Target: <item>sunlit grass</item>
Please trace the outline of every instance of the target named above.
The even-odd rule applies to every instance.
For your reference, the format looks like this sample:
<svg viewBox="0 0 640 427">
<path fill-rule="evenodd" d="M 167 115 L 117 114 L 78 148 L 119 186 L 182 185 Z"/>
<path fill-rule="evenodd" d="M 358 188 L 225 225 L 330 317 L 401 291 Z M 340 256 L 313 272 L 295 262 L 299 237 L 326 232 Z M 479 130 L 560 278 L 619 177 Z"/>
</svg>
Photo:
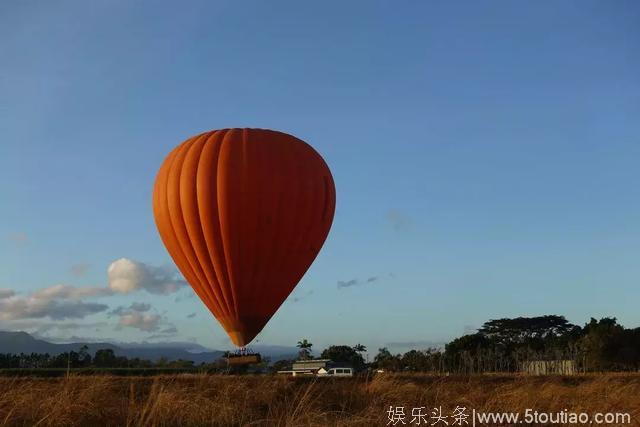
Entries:
<svg viewBox="0 0 640 427">
<path fill-rule="evenodd" d="M 635 425 L 640 425 L 640 374 L 583 375 L 570 377 L 532 377 L 512 375 L 456 376 L 435 376 L 415 374 L 384 374 L 371 378 L 366 377 L 334 379 L 295 378 L 274 376 L 185 375 L 147 377 L 73 376 L 66 378 L 0 378 L 0 425 L 83 426 L 109 425 L 120 426 L 345 426 L 386 425 L 388 406 L 403 406 L 409 415 L 413 407 L 423 406 L 427 411 L 441 405 L 444 413 L 450 413 L 457 405 L 484 411 L 523 411 L 528 408 L 549 412 L 566 410 L 578 412 L 629 412 Z"/>
</svg>

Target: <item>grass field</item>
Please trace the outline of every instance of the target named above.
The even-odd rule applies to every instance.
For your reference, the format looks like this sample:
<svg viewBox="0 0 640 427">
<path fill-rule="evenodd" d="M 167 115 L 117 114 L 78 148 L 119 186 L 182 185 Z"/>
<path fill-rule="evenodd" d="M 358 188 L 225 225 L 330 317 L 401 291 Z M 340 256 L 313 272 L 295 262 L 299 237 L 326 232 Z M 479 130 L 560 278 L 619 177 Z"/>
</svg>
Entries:
<svg viewBox="0 0 640 427">
<path fill-rule="evenodd" d="M 39 426 L 174 426 L 335 426 L 384 426 L 388 424 L 387 411 L 391 405 L 404 407 L 406 425 L 418 425 L 411 418 L 412 408 L 425 407 L 423 413 L 429 417 L 433 408 L 441 406 L 449 424 L 454 424 L 453 411 L 456 406 L 467 407 L 466 411 L 512 411 L 524 413 L 527 407 L 544 413 L 564 411 L 593 413 L 620 412 L 630 413 L 631 425 L 640 425 L 640 374 L 612 374 L 563 377 L 530 377 L 510 375 L 458 376 L 401 375 L 382 374 L 374 378 L 321 379 L 268 376 L 235 376 L 183 374 L 171 376 L 139 377 L 93 376 L 73 376 L 66 378 L 0 378 L 0 425 Z M 433 425 L 438 419 L 428 418 Z"/>
</svg>

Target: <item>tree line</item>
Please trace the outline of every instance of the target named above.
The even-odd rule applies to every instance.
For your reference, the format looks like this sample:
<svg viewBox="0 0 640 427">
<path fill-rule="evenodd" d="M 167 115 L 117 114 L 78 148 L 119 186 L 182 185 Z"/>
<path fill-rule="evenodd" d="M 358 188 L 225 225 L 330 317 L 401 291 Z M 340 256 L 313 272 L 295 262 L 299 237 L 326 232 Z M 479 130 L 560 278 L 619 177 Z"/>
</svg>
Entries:
<svg viewBox="0 0 640 427">
<path fill-rule="evenodd" d="M 569 323 L 564 316 L 547 315 L 536 317 L 503 318 L 488 321 L 474 333 L 464 335 L 449 342 L 442 348 L 414 349 L 401 354 L 394 354 L 386 347 L 380 348 L 371 362 L 365 360 L 366 347 L 362 344 L 329 346 L 319 354 L 319 358 L 349 364 L 360 372 L 368 369 L 400 372 L 424 372 L 466 374 L 497 372 L 516 372 L 522 369 L 523 363 L 535 361 L 571 361 L 580 372 L 619 371 L 640 371 L 640 328 L 628 329 L 619 324 L 615 318 L 592 319 L 582 327 Z M 116 355 L 112 349 L 99 349 L 92 356 L 85 345 L 78 350 L 55 355 L 43 354 L 0 354 L 0 369 L 30 368 L 139 368 L 196 369 L 211 372 L 229 372 L 225 357 L 196 366 L 191 360 L 180 360 L 170 361 L 164 358 L 153 361 Z M 272 364 L 266 357 L 261 364 L 250 371 L 277 371 L 290 369 L 295 360 L 281 360 Z M 311 359 L 313 344 L 306 339 L 298 341 L 299 359 Z"/>
<path fill-rule="evenodd" d="M 585 372 L 620 371 L 640 371 L 640 328 L 628 329 L 619 324 L 616 318 L 605 317 L 598 320 L 593 318 L 582 327 L 568 322 L 564 316 L 547 315 L 535 317 L 501 318 L 487 321 L 476 332 L 459 337 L 446 344 L 443 348 L 414 349 L 401 354 L 394 354 L 386 347 L 380 348 L 371 363 L 366 364 L 362 354 L 366 349 L 360 344 L 353 346 L 332 346 L 320 353 L 320 358 L 327 358 L 337 362 L 349 363 L 357 369 L 369 368 L 373 370 L 467 374 L 497 372 L 516 372 L 522 370 L 525 363 L 536 361 L 572 361 L 577 371 Z M 306 339 L 298 343 L 301 358 L 310 358 L 312 344 Z M 283 368 L 290 365 L 292 361 L 279 361 L 277 368 Z"/>
<path fill-rule="evenodd" d="M 117 356 L 112 349 L 98 349 L 93 356 L 88 351 L 88 347 L 84 345 L 77 351 L 66 352 L 54 355 L 37 353 L 23 354 L 0 354 L 0 369 L 16 369 L 20 368 L 31 369 L 44 369 L 67 368 L 73 369 L 84 368 L 138 368 L 142 369 L 155 368 L 162 368 L 181 369 L 194 367 L 194 362 L 187 360 L 176 360 L 170 361 L 165 358 L 161 358 L 155 361 L 137 358 L 129 358 L 122 356 Z"/>
</svg>

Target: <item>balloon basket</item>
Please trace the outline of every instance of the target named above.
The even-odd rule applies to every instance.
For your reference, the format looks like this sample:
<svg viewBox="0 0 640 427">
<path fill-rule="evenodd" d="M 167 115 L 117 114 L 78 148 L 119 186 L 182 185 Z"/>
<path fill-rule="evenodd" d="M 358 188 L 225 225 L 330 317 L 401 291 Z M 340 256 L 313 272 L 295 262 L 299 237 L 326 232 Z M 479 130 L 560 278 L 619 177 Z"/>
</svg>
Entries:
<svg viewBox="0 0 640 427">
<path fill-rule="evenodd" d="M 260 353 L 253 353 L 248 351 L 243 348 L 236 353 L 227 355 L 227 362 L 229 366 L 243 366 L 247 365 L 258 364 L 262 361 Z"/>
</svg>

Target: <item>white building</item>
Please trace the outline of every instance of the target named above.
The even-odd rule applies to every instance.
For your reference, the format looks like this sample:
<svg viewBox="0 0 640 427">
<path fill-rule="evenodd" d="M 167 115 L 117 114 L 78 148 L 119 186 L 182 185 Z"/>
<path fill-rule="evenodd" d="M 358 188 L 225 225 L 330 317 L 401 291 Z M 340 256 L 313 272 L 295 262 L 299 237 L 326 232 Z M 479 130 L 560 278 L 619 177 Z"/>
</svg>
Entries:
<svg viewBox="0 0 640 427">
<path fill-rule="evenodd" d="M 278 371 L 278 374 L 285 374 L 295 376 L 320 376 L 325 377 L 329 376 L 346 377 L 353 377 L 354 371 L 350 365 L 333 362 L 329 359 L 310 359 L 308 360 L 299 360 L 293 363 L 291 370 Z"/>
</svg>

